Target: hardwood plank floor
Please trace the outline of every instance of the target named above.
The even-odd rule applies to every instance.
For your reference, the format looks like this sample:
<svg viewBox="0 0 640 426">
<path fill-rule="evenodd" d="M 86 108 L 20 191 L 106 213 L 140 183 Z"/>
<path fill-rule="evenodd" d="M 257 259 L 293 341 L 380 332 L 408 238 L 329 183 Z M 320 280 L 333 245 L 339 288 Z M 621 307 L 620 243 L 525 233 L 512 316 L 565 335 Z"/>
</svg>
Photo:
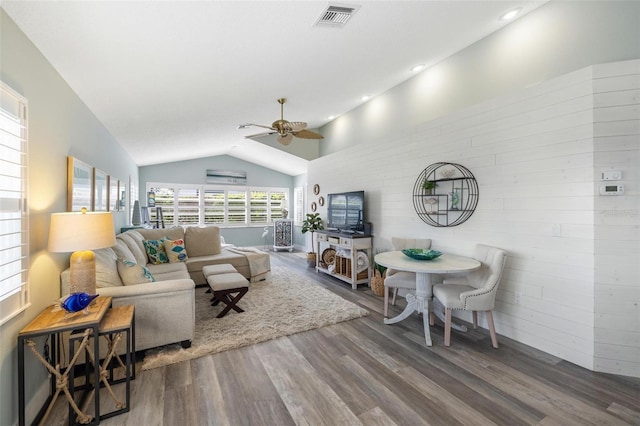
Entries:
<svg viewBox="0 0 640 426">
<path fill-rule="evenodd" d="M 483 330 L 471 330 L 467 333 L 452 332 L 452 347 L 444 348 L 442 324 L 432 327 L 433 347 L 424 346 L 421 317 L 416 315 L 395 325 L 383 325 L 383 300 L 364 287 L 354 291 L 345 283 L 307 267 L 305 257 L 299 253 L 272 253 L 272 264 L 290 267 L 315 280 L 317 284 L 369 310 L 370 316 L 174 365 L 138 373 L 132 384 L 131 412 L 102 421 L 102 425 L 167 425 L 526 425 L 640 425 L 640 379 L 595 373 L 501 336 L 499 350 L 492 349 L 488 333 Z M 47 424 L 67 425 L 66 405 L 60 402 Z M 396 307 L 391 307 L 390 316 L 399 313 L 404 305 L 401 300 Z M 102 408 L 110 409 L 105 399 Z"/>
</svg>

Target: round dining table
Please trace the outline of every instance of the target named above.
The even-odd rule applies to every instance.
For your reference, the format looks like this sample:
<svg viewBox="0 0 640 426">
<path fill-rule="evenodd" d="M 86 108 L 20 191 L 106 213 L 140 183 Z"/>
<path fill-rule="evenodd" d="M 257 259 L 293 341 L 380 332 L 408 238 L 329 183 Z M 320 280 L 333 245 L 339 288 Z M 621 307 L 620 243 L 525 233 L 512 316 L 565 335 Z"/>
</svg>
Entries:
<svg viewBox="0 0 640 426">
<path fill-rule="evenodd" d="M 415 312 L 422 313 L 426 346 L 432 346 L 429 325 L 429 303 L 432 298 L 432 274 L 446 274 L 467 272 L 479 269 L 482 263 L 472 258 L 450 254 L 444 254 L 432 260 L 418 260 L 407 256 L 401 251 L 381 252 L 375 256 L 375 262 L 380 265 L 400 271 L 414 272 L 416 276 L 416 288 L 415 295 L 411 293 L 406 295 L 407 306 L 398 316 L 384 320 L 384 324 L 393 324 L 405 319 Z M 442 319 L 441 313 L 434 312 Z"/>
</svg>

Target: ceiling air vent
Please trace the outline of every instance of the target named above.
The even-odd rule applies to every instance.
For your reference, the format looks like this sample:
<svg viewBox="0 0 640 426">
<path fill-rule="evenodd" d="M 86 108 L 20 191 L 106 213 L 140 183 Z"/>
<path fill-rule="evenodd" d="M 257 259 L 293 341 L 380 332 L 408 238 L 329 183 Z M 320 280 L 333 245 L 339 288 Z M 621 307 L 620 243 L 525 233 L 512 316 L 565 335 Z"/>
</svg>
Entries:
<svg viewBox="0 0 640 426">
<path fill-rule="evenodd" d="M 348 6 L 328 5 L 327 9 L 325 9 L 316 23 L 315 26 L 325 26 L 338 28 L 342 28 L 361 6 Z"/>
</svg>

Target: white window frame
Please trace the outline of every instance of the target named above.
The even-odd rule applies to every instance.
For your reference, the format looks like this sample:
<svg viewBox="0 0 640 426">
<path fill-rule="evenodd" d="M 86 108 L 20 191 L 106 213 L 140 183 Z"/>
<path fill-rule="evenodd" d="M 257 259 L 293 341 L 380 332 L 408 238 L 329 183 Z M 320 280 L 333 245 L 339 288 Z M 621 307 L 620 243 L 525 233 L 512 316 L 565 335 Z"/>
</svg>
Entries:
<svg viewBox="0 0 640 426">
<path fill-rule="evenodd" d="M 29 262 L 29 214 L 27 206 L 28 184 L 28 131 L 27 100 L 0 80 L 0 150 L 4 152 L 0 157 L 0 326 L 31 306 L 30 300 L 28 276 Z M 14 232 L 16 219 L 19 219 L 18 225 L 19 233 Z M 16 137 L 19 142 L 16 147 Z M 10 222 L 14 223 L 13 230 Z"/>
<path fill-rule="evenodd" d="M 147 193 L 153 189 L 158 188 L 171 188 L 174 192 L 173 196 L 174 200 L 171 213 L 163 208 L 163 214 L 165 221 L 165 226 L 175 226 L 179 225 L 178 217 L 179 209 L 179 193 L 181 189 L 199 190 L 199 216 L 198 225 L 204 225 L 205 191 L 219 191 L 224 192 L 224 222 L 214 224 L 223 227 L 262 227 L 273 224 L 275 219 L 280 219 L 280 216 L 276 217 L 275 210 L 271 208 L 271 193 L 277 192 L 284 193 L 284 201 L 289 199 L 289 188 L 283 187 L 264 187 L 228 185 L 205 185 L 183 184 L 156 182 L 147 182 L 145 187 Z M 246 197 L 245 212 L 245 220 L 241 223 L 229 221 L 229 213 L 228 194 L 232 192 L 244 192 Z M 251 222 L 251 213 L 250 209 L 251 201 L 250 196 L 252 192 L 267 192 L 267 199 L 268 205 L 266 222 Z M 152 218 L 152 224 L 155 212 L 153 208 L 149 212 Z M 171 222 L 167 222 L 167 216 L 174 218 Z M 156 192 L 156 206 L 158 206 L 158 197 Z M 283 205 L 286 209 L 286 201 Z"/>
<path fill-rule="evenodd" d="M 298 226 L 302 226 L 304 219 L 304 187 L 295 187 L 294 190 L 294 225 Z"/>
</svg>

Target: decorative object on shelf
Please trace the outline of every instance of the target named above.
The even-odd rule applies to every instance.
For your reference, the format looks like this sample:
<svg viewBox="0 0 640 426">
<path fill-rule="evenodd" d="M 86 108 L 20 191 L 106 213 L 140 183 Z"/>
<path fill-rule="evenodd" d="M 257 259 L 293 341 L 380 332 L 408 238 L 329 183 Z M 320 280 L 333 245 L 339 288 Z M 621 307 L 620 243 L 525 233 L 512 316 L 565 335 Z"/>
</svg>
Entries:
<svg viewBox="0 0 640 426">
<path fill-rule="evenodd" d="M 325 265 L 325 267 L 327 267 L 335 263 L 336 250 L 332 248 L 328 248 L 323 251 L 323 252 L 321 257 L 322 261 Z"/>
<path fill-rule="evenodd" d="M 460 196 L 459 191 L 458 189 L 454 189 L 449 195 L 451 196 L 451 206 L 450 210 L 454 211 L 459 210 L 458 207 L 460 200 Z"/>
<path fill-rule="evenodd" d="M 425 191 L 426 196 L 427 195 L 432 195 L 434 191 L 437 186 L 436 182 L 432 180 L 428 180 L 425 178 L 422 183 L 422 187 Z"/>
<path fill-rule="evenodd" d="M 281 211 L 282 218 L 284 219 L 288 218 L 288 209 L 284 208 L 282 208 Z"/>
<path fill-rule="evenodd" d="M 324 206 L 325 202 L 325 200 L 323 196 L 320 196 L 318 200 L 318 204 L 321 206 Z"/>
<path fill-rule="evenodd" d="M 318 195 L 320 192 L 320 188 L 318 184 L 315 184 L 313 187 L 313 189 L 314 195 Z"/>
<path fill-rule="evenodd" d="M 77 293 L 84 292 L 90 294 L 96 294 L 96 276 L 95 253 L 90 250 L 110 247 L 116 244 L 112 212 L 88 212 L 84 208 L 82 212 L 56 213 L 51 214 L 51 219 L 49 233 L 48 248 L 49 252 L 73 252 L 70 261 L 70 293 Z"/>
<path fill-rule="evenodd" d="M 303 222 L 301 232 L 304 234 L 311 231 L 311 237 L 312 251 L 307 253 L 307 260 L 309 267 L 314 267 L 316 264 L 316 257 L 314 241 L 314 233 L 319 230 L 323 230 L 324 228 L 322 220 L 320 217 L 319 213 L 307 213 L 306 218 Z M 312 208 L 314 204 L 316 203 L 312 203 Z"/>
<path fill-rule="evenodd" d="M 445 168 L 440 171 L 441 178 L 447 179 L 452 178 L 455 174 L 455 169 L 451 168 Z"/>
<path fill-rule="evenodd" d="M 132 217 L 132 225 L 136 226 L 141 225 L 141 213 L 140 204 L 138 200 L 137 199 L 134 203 Z"/>
<path fill-rule="evenodd" d="M 478 183 L 472 173 L 462 165 L 454 163 L 438 162 L 430 165 L 422 171 L 415 181 L 413 192 L 414 209 L 421 220 L 432 226 L 441 227 L 448 227 L 460 225 L 470 218 L 477 206 L 479 195 Z"/>
<path fill-rule="evenodd" d="M 402 250 L 402 253 L 409 257 L 413 259 L 420 260 L 432 260 L 442 255 L 440 251 L 429 249 L 421 249 L 416 248 L 412 249 L 406 249 Z"/>
<path fill-rule="evenodd" d="M 311 209 L 314 213 L 317 209 L 317 206 L 316 202 L 312 202 L 311 205 Z"/>
</svg>

